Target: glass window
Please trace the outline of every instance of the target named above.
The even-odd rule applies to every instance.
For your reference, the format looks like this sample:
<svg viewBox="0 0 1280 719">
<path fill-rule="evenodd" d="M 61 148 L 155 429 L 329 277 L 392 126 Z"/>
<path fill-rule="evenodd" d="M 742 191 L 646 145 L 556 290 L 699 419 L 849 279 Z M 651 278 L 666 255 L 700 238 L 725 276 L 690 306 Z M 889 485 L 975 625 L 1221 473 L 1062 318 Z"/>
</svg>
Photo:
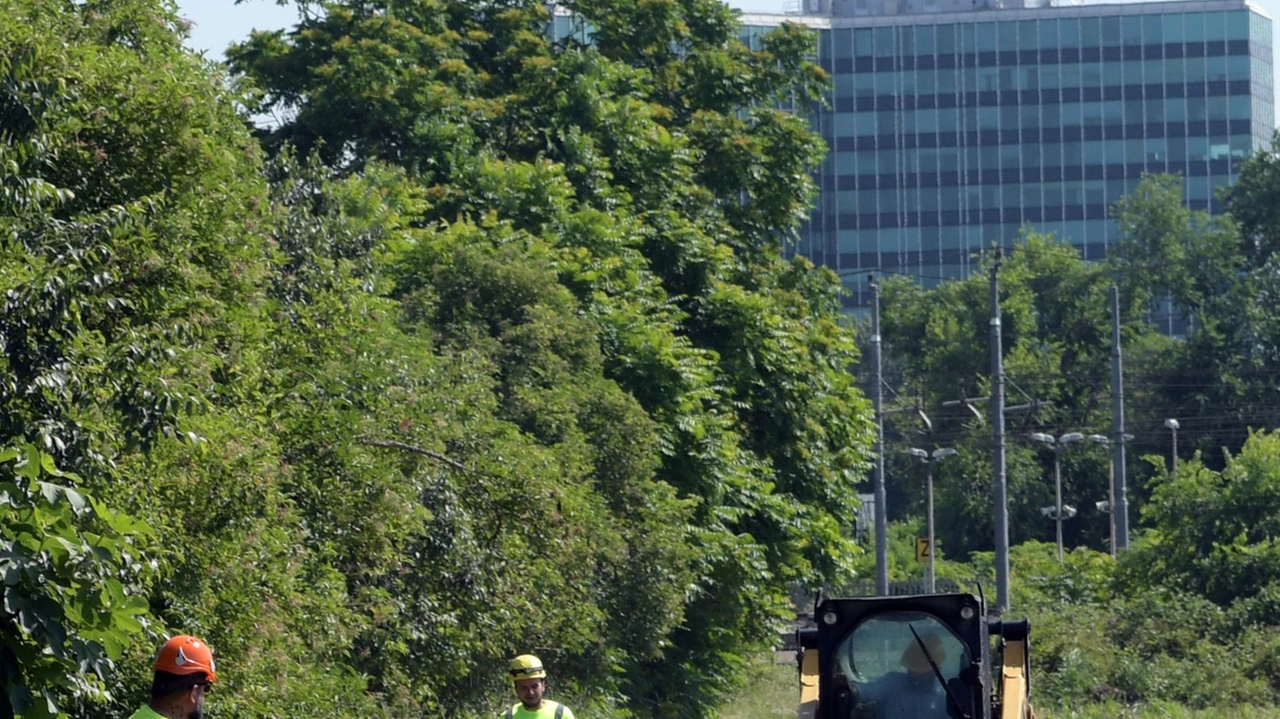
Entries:
<svg viewBox="0 0 1280 719">
<path fill-rule="evenodd" d="M 1020 108 L 1020 125 L 1022 129 L 1035 129 L 1041 127 L 1040 114 L 1040 106 L 1036 105 L 1025 105 Z"/>
<path fill-rule="evenodd" d="M 913 56 L 917 53 L 916 49 L 914 28 L 910 26 L 897 27 L 898 33 L 897 41 L 900 55 L 907 56 Z"/>
<path fill-rule="evenodd" d="M 1000 90 L 1007 91 L 1012 91 L 1018 89 L 1016 81 L 1016 68 L 1012 67 L 1000 67 L 998 71 L 999 80 L 998 85 Z"/>
<path fill-rule="evenodd" d="M 994 91 L 998 89 L 999 85 L 999 80 L 1000 68 L 992 67 L 977 68 L 977 78 L 976 89 L 979 91 Z"/>
<path fill-rule="evenodd" d="M 996 42 L 997 31 L 995 23 L 977 23 L 975 32 L 976 46 L 977 51 L 981 52 L 988 51 L 994 51 L 997 49 Z"/>
<path fill-rule="evenodd" d="M 1057 143 L 1047 143 L 1042 145 L 1043 156 L 1043 160 L 1046 167 L 1058 167 L 1063 165 L 1063 148 L 1061 144 Z"/>
<path fill-rule="evenodd" d="M 895 51 L 895 28 L 889 27 L 873 28 L 873 40 L 875 56 L 880 58 L 893 56 Z"/>
<path fill-rule="evenodd" d="M 854 115 L 850 113 L 835 113 L 834 129 L 837 136 L 851 136 L 856 133 L 856 129 L 854 119 Z"/>
<path fill-rule="evenodd" d="M 1186 76 L 1186 80 L 1190 83 L 1203 83 L 1206 77 L 1205 58 L 1201 57 L 1185 58 Z"/>
<path fill-rule="evenodd" d="M 1208 137 L 1201 137 L 1192 136 L 1186 138 L 1188 160 L 1195 162 L 1202 162 L 1208 160 Z"/>
<path fill-rule="evenodd" d="M 1144 122 L 1143 107 L 1143 101 L 1139 100 L 1128 100 L 1123 102 L 1124 120 L 1125 124 L 1140 124 Z"/>
<path fill-rule="evenodd" d="M 1007 144 L 999 146 L 1000 166 L 1003 168 L 1018 168 L 1020 164 L 1021 152 L 1021 145 L 1017 144 Z"/>
<path fill-rule="evenodd" d="M 1230 146 L 1227 136 L 1216 136 L 1210 139 L 1209 154 L 1210 160 L 1226 159 L 1230 153 Z"/>
<path fill-rule="evenodd" d="M 1225 81 L 1227 78 L 1227 58 L 1222 56 L 1212 56 L 1207 58 L 1207 78 L 1211 81 Z"/>
<path fill-rule="evenodd" d="M 1250 136 L 1246 135 L 1237 135 L 1232 137 L 1230 141 L 1231 151 L 1231 157 L 1234 159 L 1248 159 L 1252 154 L 1252 141 Z"/>
<path fill-rule="evenodd" d="M 1039 21 L 1038 34 L 1038 44 L 1040 48 L 1051 48 L 1058 47 L 1058 21 L 1051 19 L 1042 19 Z"/>
<path fill-rule="evenodd" d="M 1219 99 L 1215 99 L 1208 103 L 1208 116 L 1210 120 L 1224 120 L 1228 119 L 1228 104 L 1223 102 Z"/>
<path fill-rule="evenodd" d="M 877 115 L 873 112 L 863 112 L 855 114 L 855 131 L 857 135 L 868 136 L 877 134 Z M 889 127 L 885 132 L 892 131 Z"/>
<path fill-rule="evenodd" d="M 1225 18 L 1226 26 L 1226 40 L 1246 40 L 1249 38 L 1250 14 L 1248 11 L 1233 11 L 1227 13 Z"/>
<path fill-rule="evenodd" d="M 1143 67 L 1143 81 L 1147 84 L 1159 84 L 1163 82 L 1165 78 L 1164 67 L 1165 60 L 1146 60 L 1141 63 Z"/>
<path fill-rule="evenodd" d="M 1039 48 L 1039 42 L 1037 24 L 1037 20 L 1026 20 L 1018 22 L 1019 46 L 1022 50 L 1030 50 Z"/>
<path fill-rule="evenodd" d="M 834 96 L 838 98 L 850 98 L 854 96 L 854 78 L 852 74 L 846 73 L 836 73 L 834 77 L 833 88 Z"/>
<path fill-rule="evenodd" d="M 950 94 L 956 92 L 957 88 L 956 81 L 956 71 L 952 69 L 942 69 L 936 71 L 937 85 L 937 92 Z"/>
<path fill-rule="evenodd" d="M 835 28 L 831 30 L 834 47 L 834 56 L 838 59 L 848 59 L 853 57 L 853 39 L 852 30 L 845 28 Z"/>
<path fill-rule="evenodd" d="M 957 25 L 960 44 L 960 51 L 965 54 L 976 52 L 977 48 L 976 29 L 978 26 L 974 24 Z M 990 39 L 994 44 L 994 28 L 990 24 L 986 24 L 984 29 L 990 33 Z"/>
<path fill-rule="evenodd" d="M 1247 96 L 1233 96 L 1228 99 L 1229 113 L 1229 119 L 1236 120 L 1250 120 L 1252 115 L 1250 98 Z"/>
<path fill-rule="evenodd" d="M 918 157 L 919 163 L 918 170 L 921 172 L 936 172 L 938 169 L 938 151 L 934 148 L 921 148 L 918 152 Z"/>
<path fill-rule="evenodd" d="M 1074 48 L 1080 46 L 1081 36 L 1081 20 L 1077 18 L 1065 18 L 1059 21 L 1059 35 L 1061 47 L 1070 48 Z"/>
<path fill-rule="evenodd" d="M 954 54 L 957 50 L 956 34 L 957 26 L 949 24 L 937 26 L 936 38 L 938 54 Z"/>
<path fill-rule="evenodd" d="M 1010 105 L 1000 107 L 1000 125 L 1001 129 L 1006 130 L 1015 129 L 1019 127 L 1019 117 L 1018 113 L 1019 107 Z"/>
<path fill-rule="evenodd" d="M 873 190 L 864 190 L 857 193 L 857 211 L 861 214 L 873 214 L 877 212 L 877 191 Z"/>
<path fill-rule="evenodd" d="M 1184 28 L 1184 16 L 1179 13 L 1171 13 L 1163 16 L 1163 34 L 1165 43 L 1179 43 L 1183 41 L 1185 37 Z"/>
<path fill-rule="evenodd" d="M 1079 64 L 1067 64 L 1058 66 L 1061 76 L 1061 87 L 1066 88 L 1077 88 L 1081 86 L 1081 72 Z"/>
<path fill-rule="evenodd" d="M 1095 165 L 1106 164 L 1105 146 L 1103 141 L 1089 141 L 1082 143 L 1083 155 L 1085 164 Z"/>
<path fill-rule="evenodd" d="M 1103 116 L 1102 102 L 1088 102 L 1080 104 L 1083 112 L 1083 122 L 1089 125 L 1096 125 L 1101 124 Z"/>
<path fill-rule="evenodd" d="M 1010 184 L 1006 185 L 1002 185 L 1000 189 L 1000 200 L 1004 208 L 1015 209 L 1021 207 L 1021 197 L 1020 186 L 1016 184 Z"/>
<path fill-rule="evenodd" d="M 1201 124 L 1207 119 L 1207 104 L 1205 99 L 1201 98 L 1192 98 L 1187 101 L 1188 119 L 1189 122 L 1195 124 Z"/>
<path fill-rule="evenodd" d="M 1223 41 L 1226 39 L 1226 28 L 1225 13 L 1219 12 L 1208 12 L 1204 14 L 1205 22 L 1205 40 L 1210 42 Z"/>
<path fill-rule="evenodd" d="M 1145 141 L 1139 138 L 1121 141 L 1125 145 L 1123 156 L 1125 162 L 1131 164 L 1143 164 L 1146 158 L 1145 149 Z"/>
<path fill-rule="evenodd" d="M 916 70 L 916 76 L 918 91 L 921 95 L 930 95 L 936 93 L 937 89 L 937 75 L 936 71 L 930 70 Z"/>
<path fill-rule="evenodd" d="M 1139 85 L 1143 84 L 1143 62 L 1122 62 L 1121 78 L 1124 85 Z M 1114 66 L 1114 63 L 1108 65 Z"/>
<path fill-rule="evenodd" d="M 1144 15 L 1142 18 L 1142 42 L 1147 45 L 1160 44 L 1164 41 L 1162 32 L 1163 26 L 1161 16 L 1157 15 Z"/>
<path fill-rule="evenodd" d="M 1101 30 L 1102 44 L 1105 46 L 1118 46 L 1122 43 L 1121 20 L 1119 17 L 1112 16 L 1101 18 Z"/>
<path fill-rule="evenodd" d="M 1165 119 L 1165 101 L 1158 99 L 1147 99 L 1143 104 L 1144 110 L 1145 122 L 1150 123 L 1162 123 Z"/>
<path fill-rule="evenodd" d="M 1099 87 L 1103 85 L 1102 80 L 1103 76 L 1101 63 L 1090 62 L 1090 63 L 1080 63 L 1081 81 L 1083 87 Z"/>
<path fill-rule="evenodd" d="M 978 113 L 979 129 L 985 130 L 998 129 L 999 125 L 999 108 L 995 107 L 984 107 L 979 108 Z"/>
<path fill-rule="evenodd" d="M 1034 66 L 1024 66 L 1017 69 L 1017 88 L 1021 90 L 1032 90 L 1041 88 L 1040 78 L 1041 72 L 1040 67 Z"/>
<path fill-rule="evenodd" d="M 1018 48 L 1017 42 L 1018 38 L 1018 32 L 1017 23 L 1011 22 L 1002 22 L 996 23 L 998 38 L 998 42 L 997 49 L 1001 51 L 1016 51 Z"/>
<path fill-rule="evenodd" d="M 996 169 L 1000 167 L 1000 163 L 999 146 L 985 145 L 980 148 L 980 165 L 982 169 Z"/>
<path fill-rule="evenodd" d="M 1227 57 L 1227 78 L 1231 80 L 1248 80 L 1251 67 L 1251 62 L 1249 56 L 1239 55 Z"/>
<path fill-rule="evenodd" d="M 1186 80 L 1186 61 L 1182 58 L 1169 58 L 1164 60 L 1162 68 L 1166 82 L 1169 84 L 1183 84 Z"/>
<path fill-rule="evenodd" d="M 1120 124 L 1124 122 L 1123 111 L 1123 103 L 1120 101 L 1105 101 L 1100 103 L 1102 111 L 1102 119 L 1105 125 Z"/>
<path fill-rule="evenodd" d="M 854 53 L 855 57 L 871 57 L 873 53 L 872 33 L 870 28 L 854 29 L 853 43 Z"/>
<path fill-rule="evenodd" d="M 878 190 L 879 213 L 893 213 L 898 211 L 898 203 L 897 190 Z"/>
<path fill-rule="evenodd" d="M 1186 146 L 1184 138 L 1167 138 L 1166 143 L 1168 154 L 1168 160 L 1173 163 L 1183 163 L 1187 160 Z"/>
<path fill-rule="evenodd" d="M 900 81 L 901 94 L 914 95 L 916 92 L 916 74 L 914 70 L 905 70 L 897 74 Z"/>
<path fill-rule="evenodd" d="M 1184 15 L 1185 25 L 1185 40 L 1188 42 L 1203 42 L 1205 39 L 1205 22 L 1203 13 L 1187 13 Z"/>
<path fill-rule="evenodd" d="M 1083 105 L 1079 103 L 1068 103 L 1059 106 L 1063 126 L 1078 126 L 1083 124 L 1084 120 Z"/>
<path fill-rule="evenodd" d="M 1146 158 L 1151 161 L 1160 162 L 1167 160 L 1167 138 L 1146 138 L 1145 145 Z"/>
<path fill-rule="evenodd" d="M 1039 72 L 1035 73 L 1035 68 L 1025 68 L 1026 71 L 1031 72 L 1033 76 L 1032 81 L 1038 80 L 1039 86 L 1045 89 L 1056 89 L 1060 87 L 1060 67 L 1057 65 L 1051 65 L 1047 64 L 1039 67 Z"/>
<path fill-rule="evenodd" d="M 891 95 L 895 94 L 894 79 L 894 74 L 891 72 L 880 72 L 874 73 L 875 89 L 876 95 Z"/>
<path fill-rule="evenodd" d="M 931 133 L 935 132 L 939 129 L 938 122 L 938 112 L 934 109 L 921 109 L 916 111 L 917 119 L 917 132 Z"/>
<path fill-rule="evenodd" d="M 1139 16 L 1126 16 L 1121 19 L 1121 42 L 1127 46 L 1140 45 L 1143 43 L 1142 32 L 1142 18 Z"/>
<path fill-rule="evenodd" d="M 856 95 L 860 97 L 872 97 L 875 93 L 875 73 L 855 73 L 853 76 Z"/>
<path fill-rule="evenodd" d="M 925 55 L 934 54 L 937 45 L 936 34 L 936 27 L 932 25 L 923 25 L 915 28 L 914 51 L 916 54 Z"/>
</svg>

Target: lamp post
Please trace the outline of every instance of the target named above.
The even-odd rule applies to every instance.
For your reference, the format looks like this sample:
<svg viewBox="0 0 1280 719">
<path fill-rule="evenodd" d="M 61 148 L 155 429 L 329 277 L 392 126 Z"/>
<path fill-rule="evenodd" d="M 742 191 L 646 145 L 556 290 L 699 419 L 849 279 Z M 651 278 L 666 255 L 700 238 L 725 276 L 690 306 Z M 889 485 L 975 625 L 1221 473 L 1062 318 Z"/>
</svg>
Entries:
<svg viewBox="0 0 1280 719">
<path fill-rule="evenodd" d="M 1110 554 L 1114 559 L 1117 554 L 1115 525 L 1114 474 L 1115 466 L 1113 454 L 1109 462 L 1109 479 L 1108 483 L 1109 495 L 1107 506 L 1110 537 Z M 1108 448 L 1111 442 L 1105 435 L 1097 434 L 1091 434 L 1086 438 Z"/>
<path fill-rule="evenodd" d="M 1114 559 L 1117 555 L 1116 514 L 1115 491 L 1115 454 L 1108 451 L 1109 461 L 1109 480 L 1108 484 L 1109 498 L 1106 504 L 1109 517 L 1110 539 L 1110 554 Z M 1091 434 L 1086 438 L 1108 448 L 1111 444 L 1110 438 L 1100 434 Z M 1122 438 L 1125 441 L 1131 440 L 1134 436 L 1125 433 Z"/>
<path fill-rule="evenodd" d="M 1173 418 L 1169 418 L 1164 421 L 1164 426 L 1171 430 L 1172 445 L 1171 450 L 1171 459 L 1172 473 L 1176 475 L 1178 462 L 1177 443 L 1177 433 L 1180 426 L 1179 421 Z"/>
<path fill-rule="evenodd" d="M 1055 503 L 1053 512 L 1056 525 L 1057 558 L 1060 565 L 1063 560 L 1063 507 L 1061 489 L 1060 456 L 1060 449 L 1067 444 L 1083 439 L 1084 435 L 1077 432 L 1063 434 L 1055 439 L 1052 435 L 1041 433 L 1034 433 L 1030 435 L 1033 440 L 1048 444 L 1053 451 L 1054 455 Z"/>
<path fill-rule="evenodd" d="M 954 448 L 943 448 L 935 449 L 931 454 L 925 450 L 913 447 L 907 450 L 908 454 L 920 458 L 926 466 L 927 533 L 928 537 L 929 555 L 927 565 L 927 590 L 930 594 L 935 592 L 935 566 L 933 480 L 932 464 L 943 457 L 958 454 Z"/>
</svg>

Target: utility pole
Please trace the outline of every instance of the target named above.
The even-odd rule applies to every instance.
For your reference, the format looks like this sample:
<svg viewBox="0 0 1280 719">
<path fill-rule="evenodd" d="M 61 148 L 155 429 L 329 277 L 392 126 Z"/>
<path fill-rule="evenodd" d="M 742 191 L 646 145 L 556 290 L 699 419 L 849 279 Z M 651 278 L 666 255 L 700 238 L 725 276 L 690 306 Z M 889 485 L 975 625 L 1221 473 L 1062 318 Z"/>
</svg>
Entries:
<svg viewBox="0 0 1280 719">
<path fill-rule="evenodd" d="M 1120 327 L 1120 311 L 1118 287 L 1114 285 L 1110 289 L 1110 295 L 1112 314 L 1112 398 L 1113 420 L 1111 449 L 1113 453 L 1114 478 L 1112 484 L 1114 503 L 1111 508 L 1117 548 L 1120 552 L 1129 548 L 1128 533 L 1125 455 L 1125 442 L 1122 353 Z"/>
<path fill-rule="evenodd" d="M 876 592 L 879 596 L 888 596 L 887 525 L 886 496 L 884 477 L 884 455 L 882 368 L 882 353 L 880 329 L 880 288 L 874 279 L 874 275 L 868 275 L 869 283 L 872 294 L 872 326 L 871 345 L 873 374 L 872 389 L 876 429 L 874 449 L 875 458 L 873 476 L 873 486 L 875 509 Z"/>
<path fill-rule="evenodd" d="M 992 370 L 992 392 L 994 448 L 995 564 L 997 588 L 997 612 L 1003 612 L 1009 608 L 1009 556 L 1004 411 L 1005 395 L 1005 381 L 1002 356 L 1001 321 L 998 275 L 1000 260 L 1000 251 L 997 247 L 996 256 L 991 268 L 990 290 L 991 300 L 990 338 Z"/>
</svg>

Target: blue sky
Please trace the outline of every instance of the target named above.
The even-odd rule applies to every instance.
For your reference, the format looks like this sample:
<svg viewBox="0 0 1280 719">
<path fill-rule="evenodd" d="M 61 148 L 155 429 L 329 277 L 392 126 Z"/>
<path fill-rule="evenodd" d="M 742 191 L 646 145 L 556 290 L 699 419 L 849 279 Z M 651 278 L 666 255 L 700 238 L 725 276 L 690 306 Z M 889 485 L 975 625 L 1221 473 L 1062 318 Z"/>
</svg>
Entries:
<svg viewBox="0 0 1280 719">
<path fill-rule="evenodd" d="M 220 59 L 225 48 L 230 44 L 245 38 L 253 29 L 276 29 L 292 25 L 298 16 L 292 5 L 282 7 L 271 0 L 246 0 L 238 5 L 232 0 L 177 0 L 180 15 L 194 22 L 188 45 L 194 49 L 208 52 L 211 58 Z M 782 12 L 785 0 L 732 0 L 729 4 L 746 12 Z M 1280 0 L 1271 0 L 1279 5 Z"/>
</svg>

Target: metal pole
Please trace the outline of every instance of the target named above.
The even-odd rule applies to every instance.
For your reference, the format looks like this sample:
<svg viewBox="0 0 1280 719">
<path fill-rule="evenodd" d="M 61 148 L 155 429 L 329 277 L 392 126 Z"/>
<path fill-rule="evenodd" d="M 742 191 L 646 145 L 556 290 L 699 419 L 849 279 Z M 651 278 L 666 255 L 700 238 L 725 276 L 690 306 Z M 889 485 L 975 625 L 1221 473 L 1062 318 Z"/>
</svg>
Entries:
<svg viewBox="0 0 1280 719">
<path fill-rule="evenodd" d="M 1055 445 L 1054 450 L 1055 499 L 1056 537 L 1058 563 L 1062 565 L 1063 559 L 1063 533 L 1062 518 L 1063 508 L 1062 501 L 1059 445 Z"/>
<path fill-rule="evenodd" d="M 879 596 L 888 596 L 887 522 L 883 448 L 884 444 L 881 340 L 880 331 L 880 287 L 869 274 L 870 288 L 872 292 L 872 328 L 871 345 L 873 374 L 872 389 L 876 429 L 874 449 L 875 457 L 873 479 L 875 511 L 876 591 Z"/>
<path fill-rule="evenodd" d="M 1114 502 L 1112 506 L 1112 519 L 1115 526 L 1116 544 L 1119 551 L 1127 550 L 1129 545 L 1128 536 L 1124 425 L 1123 371 L 1118 287 L 1113 285 L 1110 289 L 1112 316 L 1112 396 L 1113 422 L 1112 451 L 1114 476 L 1112 486 Z"/>
<path fill-rule="evenodd" d="M 1115 463 L 1114 454 L 1112 454 L 1109 464 L 1109 489 L 1110 493 L 1109 502 L 1110 553 L 1114 559 L 1117 555 L 1117 534 L 1116 527 L 1117 521 L 1116 517 L 1117 509 L 1115 495 Z"/>
<path fill-rule="evenodd" d="M 1171 428 L 1172 438 L 1171 459 L 1172 473 L 1176 475 L 1178 467 L 1178 459 L 1177 438 L 1178 428 Z"/>
<path fill-rule="evenodd" d="M 999 248 L 991 269 L 990 292 L 991 309 L 990 330 L 990 343 L 992 370 L 992 403 L 994 446 L 994 484 L 993 488 L 995 509 L 995 565 L 997 589 L 996 609 L 999 613 L 1009 608 L 1009 559 L 1004 411 L 1005 407 L 1005 381 L 1002 356 L 1001 327 L 998 275 L 1000 261 Z"/>
<path fill-rule="evenodd" d="M 935 557 L 936 551 L 935 547 L 934 522 L 933 481 L 933 460 L 926 462 L 927 468 L 927 522 L 928 544 L 929 549 L 927 585 L 929 593 L 935 593 Z"/>
</svg>

